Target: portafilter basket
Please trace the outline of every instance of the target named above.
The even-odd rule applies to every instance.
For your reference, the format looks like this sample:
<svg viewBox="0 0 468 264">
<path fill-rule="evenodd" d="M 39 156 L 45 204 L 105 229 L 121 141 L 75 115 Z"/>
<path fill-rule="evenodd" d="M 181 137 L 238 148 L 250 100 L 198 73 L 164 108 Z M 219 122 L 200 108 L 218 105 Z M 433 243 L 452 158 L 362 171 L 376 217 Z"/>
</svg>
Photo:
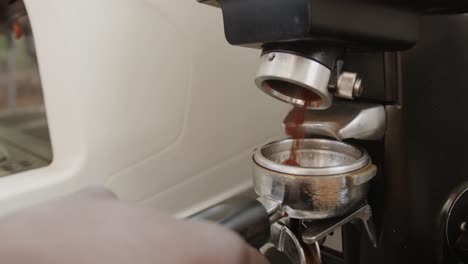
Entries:
<svg viewBox="0 0 468 264">
<path fill-rule="evenodd" d="M 281 203 L 282 208 L 290 217 L 300 219 L 322 219 L 336 217 L 345 214 L 364 201 L 367 195 L 370 181 L 376 174 L 377 168 L 372 163 L 371 159 L 365 150 L 350 144 L 333 140 L 314 138 L 306 138 L 297 151 L 297 161 L 300 166 L 292 166 L 283 164 L 289 157 L 293 139 L 286 139 L 270 143 L 256 150 L 253 156 L 254 164 L 253 170 L 254 188 L 258 195 Z"/>
</svg>

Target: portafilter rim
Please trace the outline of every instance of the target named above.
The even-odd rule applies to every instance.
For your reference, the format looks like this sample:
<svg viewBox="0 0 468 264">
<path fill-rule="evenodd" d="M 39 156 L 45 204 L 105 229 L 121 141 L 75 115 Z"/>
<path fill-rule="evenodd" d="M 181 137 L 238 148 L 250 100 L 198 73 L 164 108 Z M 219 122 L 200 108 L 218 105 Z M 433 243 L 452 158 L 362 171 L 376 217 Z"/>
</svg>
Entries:
<svg viewBox="0 0 468 264">
<path fill-rule="evenodd" d="M 340 145 L 346 148 L 350 148 L 357 151 L 361 154 L 359 158 L 347 164 L 334 166 L 318 167 L 304 167 L 292 166 L 278 163 L 264 156 L 263 152 L 276 144 L 280 144 L 285 142 L 289 142 L 293 143 L 293 139 L 288 138 L 271 142 L 255 150 L 253 157 L 254 162 L 258 165 L 268 170 L 285 174 L 307 176 L 324 176 L 342 174 L 347 173 L 361 169 L 371 163 L 371 159 L 367 152 L 363 149 L 354 145 L 334 140 L 319 138 L 305 138 L 303 144 L 313 142 L 337 146 Z"/>
</svg>

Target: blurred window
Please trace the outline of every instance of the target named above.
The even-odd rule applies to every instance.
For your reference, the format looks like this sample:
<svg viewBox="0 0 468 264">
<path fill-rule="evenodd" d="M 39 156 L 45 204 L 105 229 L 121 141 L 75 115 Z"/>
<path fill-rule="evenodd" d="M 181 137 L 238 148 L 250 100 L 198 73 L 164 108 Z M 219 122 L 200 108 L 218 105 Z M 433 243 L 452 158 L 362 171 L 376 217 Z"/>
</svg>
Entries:
<svg viewBox="0 0 468 264">
<path fill-rule="evenodd" d="M 0 48 L 0 177 L 9 175 L 24 171 L 46 166 L 52 161 L 52 152 L 48 126 L 44 105 L 43 94 L 31 27 L 24 6 L 21 1 L 8 1 L 0 0 Z"/>
</svg>

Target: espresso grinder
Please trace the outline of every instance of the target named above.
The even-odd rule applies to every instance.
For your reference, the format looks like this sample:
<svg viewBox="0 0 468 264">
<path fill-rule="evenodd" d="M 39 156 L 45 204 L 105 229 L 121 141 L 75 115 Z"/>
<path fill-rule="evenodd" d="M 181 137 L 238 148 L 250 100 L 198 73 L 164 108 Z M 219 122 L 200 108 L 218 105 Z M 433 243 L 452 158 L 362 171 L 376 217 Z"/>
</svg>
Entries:
<svg viewBox="0 0 468 264">
<path fill-rule="evenodd" d="M 222 9 L 226 39 L 230 44 L 261 49 L 259 70 L 255 78 L 256 85 L 267 94 L 299 109 L 307 107 L 305 121 L 300 125 L 305 137 L 297 152 L 299 166 L 284 165 L 284 161 L 288 159 L 293 139 L 288 138 L 270 143 L 258 148 L 253 155 L 253 184 L 258 198 L 235 197 L 208 209 L 192 217 L 214 220 L 237 231 L 252 245 L 258 248 L 274 263 L 339 263 L 468 263 L 468 240 L 466 224 L 468 217 L 468 196 L 466 151 L 468 144 L 464 138 L 468 133 L 466 124 L 468 75 L 464 72 L 468 67 L 468 16 L 461 14 L 468 11 L 468 4 L 454 1 L 270 0 L 198 0 Z M 338 230 L 342 231 L 341 250 L 329 248 L 325 242 L 328 236 Z M 283 120 L 284 131 L 294 122 L 294 110 Z"/>
</svg>

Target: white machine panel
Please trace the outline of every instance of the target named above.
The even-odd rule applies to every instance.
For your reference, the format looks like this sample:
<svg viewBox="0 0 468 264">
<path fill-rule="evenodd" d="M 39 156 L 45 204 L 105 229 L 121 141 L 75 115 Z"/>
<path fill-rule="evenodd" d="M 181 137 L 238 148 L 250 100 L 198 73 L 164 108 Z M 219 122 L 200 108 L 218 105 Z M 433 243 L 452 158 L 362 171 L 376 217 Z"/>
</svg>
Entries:
<svg viewBox="0 0 468 264">
<path fill-rule="evenodd" d="M 34 34 L 53 149 L 53 163 L 47 167 L 0 178 L 0 214 L 47 199 L 62 195 L 87 185 L 105 184 L 114 190 L 122 199 L 148 204 L 181 216 L 250 187 L 251 169 L 251 153 L 256 146 L 281 135 L 281 121 L 290 106 L 264 95 L 253 83 L 260 51 L 229 46 L 225 40 L 220 10 L 199 4 L 194 0 L 79 0 L 25 0 Z"/>
</svg>

